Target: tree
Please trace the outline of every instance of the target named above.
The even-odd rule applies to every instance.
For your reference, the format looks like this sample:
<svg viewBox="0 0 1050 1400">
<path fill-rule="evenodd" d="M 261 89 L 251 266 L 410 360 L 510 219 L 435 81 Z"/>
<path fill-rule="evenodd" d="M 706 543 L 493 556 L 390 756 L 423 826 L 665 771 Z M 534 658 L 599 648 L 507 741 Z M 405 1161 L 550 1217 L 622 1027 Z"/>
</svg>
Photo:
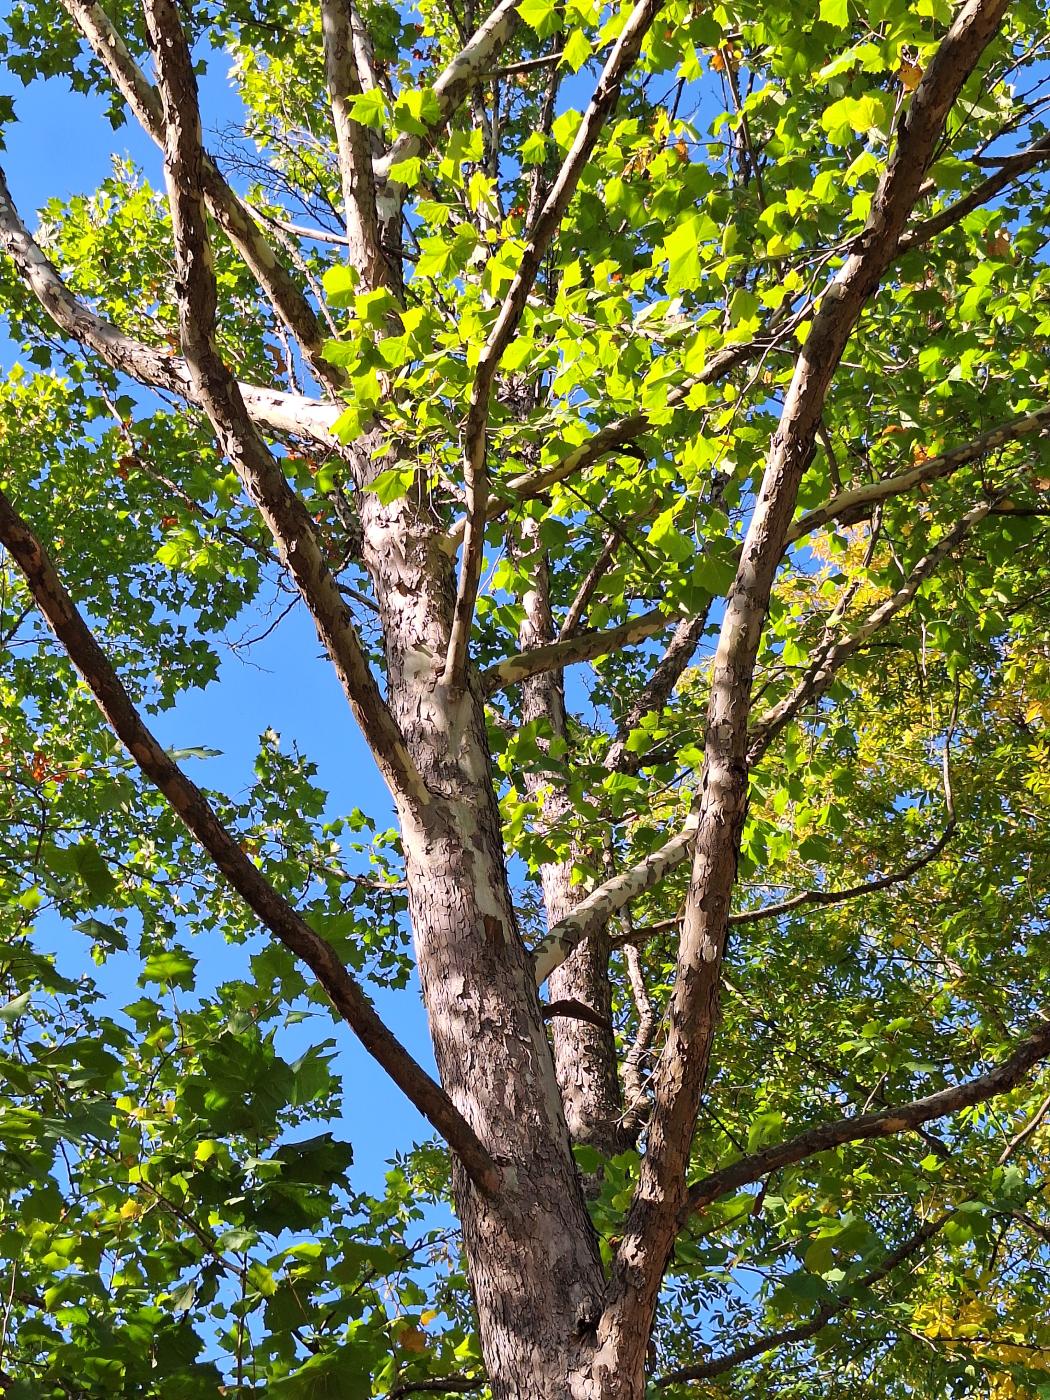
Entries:
<svg viewBox="0 0 1050 1400">
<path fill-rule="evenodd" d="M 1043 1316 L 1050 1220 L 1045 1181 L 1048 663 L 1047 472 L 1045 10 L 1028 0 L 716 5 L 427 4 L 411 15 L 386 2 L 12 5 L 4 39 L 9 70 L 93 93 L 116 127 L 134 120 L 162 151 L 164 194 L 125 159 L 94 193 L 49 205 L 34 232 L 0 183 L 3 313 L 20 352 L 4 383 L 2 779 L 10 810 L 3 841 L 3 1383 L 10 1396 L 473 1393 L 543 1400 L 685 1395 L 1044 1394 L 1050 1342 Z M 189 691 L 214 685 L 221 639 L 287 605 L 306 611 L 397 813 L 332 815 L 311 762 L 267 730 L 245 795 L 204 789 L 150 728 Z M 333 1056 L 347 1027 L 434 1129 L 395 1164 L 382 1199 L 354 1191 Z M 373 1008 L 369 988 L 405 986 L 416 969 L 428 1018 L 437 1076 L 415 1061 Z M 244 129 L 205 149 L 197 76 L 227 54 Z M 74 980 L 33 934 L 56 915 L 82 954 Z M 90 970 L 131 959 L 144 994 L 123 1006 Z M 239 950 L 235 976 L 208 979 L 198 966 L 224 938 Z M 292 1061 L 287 1027 L 307 1020 L 311 1043 Z"/>
</svg>

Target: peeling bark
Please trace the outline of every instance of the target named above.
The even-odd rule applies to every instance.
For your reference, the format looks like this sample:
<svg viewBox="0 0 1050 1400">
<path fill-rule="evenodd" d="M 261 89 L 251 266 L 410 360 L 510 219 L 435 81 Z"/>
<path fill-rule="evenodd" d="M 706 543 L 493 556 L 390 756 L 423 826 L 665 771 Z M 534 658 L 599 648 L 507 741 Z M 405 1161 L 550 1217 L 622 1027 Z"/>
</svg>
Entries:
<svg viewBox="0 0 1050 1400">
<path fill-rule="evenodd" d="M 604 1278 L 574 1159 L 530 961 L 513 913 L 480 697 L 473 686 L 453 697 L 441 679 L 455 601 L 452 565 L 435 528 L 408 499 L 383 506 L 367 492 L 361 498 L 366 561 L 380 599 L 387 650 L 391 705 L 431 799 L 417 815 L 406 805 L 400 810 L 412 924 L 421 983 L 442 1085 L 502 1169 L 504 1186 L 496 1197 L 484 1197 L 456 1167 L 455 1189 L 492 1391 L 502 1400 L 562 1400 L 571 1394 L 570 1371 L 593 1334 L 602 1305 Z"/>
<path fill-rule="evenodd" d="M 74 298 L 23 226 L 0 178 L 0 242 L 57 327 L 139 382 L 171 390 L 203 408 L 302 593 L 388 784 L 400 819 L 411 924 L 441 1086 L 406 1055 L 330 948 L 271 887 L 142 724 L 32 534 L 0 495 L 0 529 L 44 612 L 137 761 L 263 922 L 311 967 L 347 1021 L 453 1149 L 453 1182 L 490 1386 L 498 1400 L 642 1400 L 648 1342 L 665 1267 L 684 1219 L 731 1188 L 835 1145 L 902 1132 L 1010 1087 L 1050 1049 L 1046 1026 L 990 1073 L 912 1104 L 819 1127 L 736 1163 L 687 1190 L 692 1135 L 713 1039 L 750 764 L 796 699 L 751 725 L 752 676 L 776 572 L 786 545 L 809 528 L 950 471 L 1014 437 L 1047 430 L 1047 408 L 899 477 L 839 495 L 792 527 L 798 483 L 811 458 L 828 388 L 858 316 L 896 253 L 948 112 L 1006 10 L 1006 0 L 967 0 L 905 110 L 868 224 L 820 301 L 791 384 L 727 604 L 713 671 L 701 799 L 688 827 L 661 849 L 581 899 L 569 859 L 548 864 L 541 875 L 550 931 L 531 957 L 516 925 L 485 728 L 484 693 L 522 682 L 525 719 L 544 718 L 556 738 L 566 737 L 562 668 L 679 626 L 639 705 L 664 704 L 705 623 L 655 610 L 603 631 L 556 637 L 543 567 L 527 600 L 521 652 L 478 676 L 470 661 L 470 632 L 487 525 L 508 507 L 490 496 L 486 456 L 487 413 L 503 353 L 518 328 L 542 254 L 556 236 L 577 182 L 659 7 L 656 0 L 639 0 L 618 39 L 558 177 L 531 226 L 523 258 L 477 367 L 464 436 L 467 519 L 451 532 L 441 530 L 420 489 L 386 505 L 370 490 L 360 493 L 361 556 L 377 597 L 387 667 L 384 696 L 318 545 L 309 517 L 254 425 L 327 438 L 334 407 L 238 386 L 215 347 L 216 294 L 204 208 L 206 202 L 307 354 L 317 356 L 320 335 L 311 309 L 202 149 L 192 67 L 173 0 L 145 0 L 159 88 L 150 86 L 96 3 L 64 0 L 146 129 L 163 144 L 175 236 L 183 359 L 131 339 Z M 653 1110 L 640 1180 L 610 1281 L 606 1279 L 571 1148 L 573 1139 L 613 1152 L 623 1143 L 608 977 L 608 918 L 690 856 L 694 864 L 664 1048 L 652 1082 Z M 437 81 L 438 126 L 422 135 L 403 135 L 379 159 L 346 106 L 370 71 L 368 48 L 343 0 L 324 5 L 328 76 L 353 255 L 367 290 L 399 276 L 388 260 L 401 197 L 390 169 L 429 140 L 470 89 L 516 23 L 516 1 L 502 0 Z M 556 464 L 508 482 L 509 496 L 525 500 L 647 432 L 650 420 L 637 414 L 604 427 Z M 656 1025 L 633 949 L 627 950 L 640 1027 L 627 1070 L 630 1112 L 636 1119 L 648 1089 L 640 1070 Z M 547 774 L 527 777 L 555 823 L 571 814 L 569 792 Z M 362 487 L 395 461 L 367 435 L 352 455 Z M 870 621 L 876 626 L 910 599 L 950 535 Z M 766 341 L 724 351 L 704 372 L 707 383 L 756 355 Z M 554 1017 L 549 1034 L 536 988 L 550 975 L 552 1000 L 593 1014 Z M 825 682 L 857 637 L 822 656 L 803 699 Z M 967 529 L 993 507 L 985 502 L 962 521 Z M 452 553 L 465 541 L 458 589 Z"/>
<path fill-rule="evenodd" d="M 609 943 L 605 927 L 598 927 L 590 938 L 583 941 L 549 979 L 550 1000 L 582 1003 L 597 1015 L 595 1023 L 573 1018 L 557 1018 L 550 1027 L 555 1067 L 569 1130 L 573 1140 L 611 1156 L 627 1145 L 622 1126 L 622 1105 L 617 1074 L 616 1046 L 611 1021 L 611 989 L 608 971 Z M 523 651 L 552 641 L 555 629 L 550 605 L 548 566 L 539 548 L 534 521 L 526 522 L 526 540 L 536 550 L 533 586 L 524 597 L 525 616 L 520 639 Z M 561 673 L 552 670 L 530 679 L 522 686 L 522 713 L 524 722 L 543 720 L 554 740 L 566 739 L 566 718 Z M 557 924 L 573 910 L 582 896 L 581 886 L 573 884 L 574 861 L 571 853 L 567 859 L 545 863 L 540 872 L 548 928 Z M 542 801 L 545 823 L 563 825 L 572 815 L 571 800 L 554 768 L 547 773 L 532 771 L 524 776 L 529 794 Z"/>
</svg>

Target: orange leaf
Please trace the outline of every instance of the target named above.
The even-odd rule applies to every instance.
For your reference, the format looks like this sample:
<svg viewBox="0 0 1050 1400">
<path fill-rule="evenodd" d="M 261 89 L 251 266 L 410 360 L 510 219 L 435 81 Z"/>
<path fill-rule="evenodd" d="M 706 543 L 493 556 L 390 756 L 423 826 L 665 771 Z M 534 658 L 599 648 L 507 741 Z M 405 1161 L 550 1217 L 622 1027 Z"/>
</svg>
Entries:
<svg viewBox="0 0 1050 1400">
<path fill-rule="evenodd" d="M 1009 254 L 1011 245 L 1009 231 L 1000 228 L 994 235 L 990 233 L 986 240 L 986 251 L 990 257 L 1004 257 Z"/>
</svg>

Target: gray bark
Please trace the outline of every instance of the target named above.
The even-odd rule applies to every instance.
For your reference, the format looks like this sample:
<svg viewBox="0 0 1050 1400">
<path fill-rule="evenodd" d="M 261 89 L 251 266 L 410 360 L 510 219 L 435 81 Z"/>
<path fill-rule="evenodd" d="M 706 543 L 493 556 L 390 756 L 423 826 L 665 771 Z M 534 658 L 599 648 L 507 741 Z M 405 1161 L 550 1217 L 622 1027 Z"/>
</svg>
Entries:
<svg viewBox="0 0 1050 1400">
<path fill-rule="evenodd" d="M 701 798 L 692 829 L 582 902 L 570 882 L 570 862 L 548 866 L 543 887 L 553 931 L 534 963 L 516 927 L 484 722 L 484 688 L 525 681 L 527 713 L 565 732 L 559 667 L 661 631 L 671 619 L 658 611 L 600 635 L 556 641 L 545 590 L 531 599 L 523 652 L 479 679 L 469 659 L 470 630 L 489 511 L 486 452 L 488 403 L 503 351 L 518 325 L 541 254 L 556 233 L 575 184 L 659 6 L 640 0 L 616 44 L 572 148 L 542 211 L 478 369 L 466 425 L 464 559 L 458 591 L 447 541 L 419 491 L 385 506 L 367 490 L 360 497 L 363 562 L 373 582 L 384 633 L 387 695 L 380 690 L 302 506 L 253 424 L 284 425 L 297 405 L 237 385 L 221 360 L 215 338 L 216 295 L 205 216 L 206 202 L 308 354 L 318 341 L 311 313 L 203 152 L 192 67 L 174 0 L 145 0 L 159 91 L 151 88 L 107 30 L 98 5 L 65 0 L 147 129 L 163 141 L 179 273 L 181 360 L 132 340 L 76 301 L 27 233 L 0 182 L 0 240 L 58 327 L 140 382 L 171 388 L 202 408 L 281 550 L 393 794 L 401 825 L 413 934 L 441 1085 L 435 1085 L 398 1045 L 328 946 L 278 897 L 144 727 L 28 527 L 0 496 L 0 531 L 45 613 L 133 756 L 260 918 L 309 965 L 350 1024 L 453 1147 L 453 1180 L 490 1386 L 497 1400 L 642 1400 L 649 1338 L 664 1270 L 683 1219 L 729 1187 L 831 1146 L 900 1131 L 1010 1087 L 1050 1046 L 1046 1027 L 987 1076 L 902 1108 L 814 1130 L 686 1189 L 691 1139 L 717 1017 L 720 972 L 747 793 L 752 676 L 772 588 L 829 384 L 857 318 L 897 250 L 947 113 L 1006 9 L 1006 0 L 967 0 L 902 116 L 867 226 L 824 295 L 798 362 L 726 608 L 713 677 Z M 641 1178 L 609 1281 L 605 1277 L 571 1149 L 571 1134 L 596 1142 L 620 1111 L 608 1025 L 607 951 L 601 930 L 609 915 L 691 853 L 693 872 Z M 356 83 L 350 20 L 330 6 L 329 71 L 348 206 L 362 236 L 351 238 L 368 285 L 383 276 L 365 145 L 344 106 Z M 514 22 L 515 4 L 501 3 L 434 88 L 449 111 Z M 554 1023 L 552 1053 L 537 994 L 537 967 L 558 977 L 551 997 L 585 1004 L 597 1018 Z M 361 485 L 382 468 L 366 439 L 353 459 Z M 559 790 L 549 812 L 564 818 L 569 798 Z M 680 628 L 681 652 L 692 639 L 690 623 Z M 297 430 L 320 431 L 303 412 Z M 388 168 L 373 164 L 381 190 Z"/>
<path fill-rule="evenodd" d="M 431 800 L 416 813 L 407 803 L 400 811 L 415 949 L 441 1083 L 503 1171 L 499 1192 L 483 1195 L 457 1167 L 454 1187 L 491 1386 L 500 1400 L 560 1400 L 577 1394 L 571 1376 L 585 1354 L 601 1311 L 605 1284 L 595 1236 L 586 1211 L 532 969 L 512 908 L 480 696 L 472 686 L 454 697 L 441 679 L 455 604 L 452 564 L 436 530 L 408 499 L 383 507 L 372 493 L 361 494 L 365 557 L 380 599 L 387 651 L 390 704 Z"/>
</svg>

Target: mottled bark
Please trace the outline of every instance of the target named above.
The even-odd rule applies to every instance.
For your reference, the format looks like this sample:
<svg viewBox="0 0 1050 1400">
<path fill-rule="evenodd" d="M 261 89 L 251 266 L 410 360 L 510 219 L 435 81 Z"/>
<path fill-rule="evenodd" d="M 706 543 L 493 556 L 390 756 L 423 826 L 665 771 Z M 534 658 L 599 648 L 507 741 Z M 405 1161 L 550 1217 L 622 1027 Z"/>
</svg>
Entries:
<svg viewBox="0 0 1050 1400">
<path fill-rule="evenodd" d="M 1010 1088 L 1050 1047 L 1045 1025 L 1012 1058 L 981 1078 L 901 1108 L 822 1126 L 719 1171 L 688 1193 L 685 1173 L 717 1015 L 719 981 L 755 734 L 748 732 L 754 666 L 775 576 L 829 386 L 856 319 L 897 250 L 948 111 L 1006 9 L 1005 0 L 968 0 L 905 109 L 868 224 L 823 295 L 798 362 L 728 600 L 714 668 L 701 799 L 691 829 L 581 901 L 567 861 L 550 864 L 542 876 L 551 932 L 533 961 L 516 928 L 484 723 L 484 690 L 524 681 L 526 718 L 545 717 L 556 736 L 566 733 L 560 668 L 679 626 L 646 701 L 662 705 L 703 624 L 655 611 L 600 633 L 578 633 L 557 642 L 544 587 L 528 600 L 523 650 L 478 679 L 469 660 L 472 618 L 487 525 L 507 508 L 488 494 L 487 414 L 504 350 L 516 332 L 542 254 L 556 235 L 574 188 L 658 8 L 658 0 L 639 0 L 616 42 L 565 162 L 530 231 L 523 258 L 479 361 L 464 432 L 467 517 L 450 535 L 465 542 L 458 597 L 450 548 L 421 493 L 385 505 L 369 490 L 359 496 L 363 563 L 371 575 L 384 634 L 387 693 L 383 696 L 302 505 L 253 425 L 326 437 L 334 409 L 236 385 L 215 343 L 216 296 L 204 210 L 207 203 L 323 379 L 339 382 L 319 358 L 315 315 L 201 149 L 195 86 L 174 0 L 145 0 L 159 89 L 146 82 L 95 3 L 64 0 L 149 132 L 163 141 L 176 247 L 183 359 L 131 339 L 75 299 L 26 231 L 0 181 L 0 242 L 58 327 L 140 382 L 170 389 L 200 406 L 283 553 L 393 794 L 401 825 L 411 921 L 441 1087 L 407 1057 L 328 946 L 284 903 L 141 724 L 23 521 L 0 508 L 0 528 L 48 617 L 139 764 L 213 856 L 216 866 L 281 940 L 311 966 L 347 1020 L 453 1148 L 453 1180 L 489 1382 L 496 1400 L 642 1400 L 648 1342 L 664 1269 L 683 1220 L 725 1191 L 834 1145 L 900 1132 Z M 645 1158 L 611 1281 L 606 1281 L 571 1150 L 571 1135 L 610 1148 L 619 1108 L 612 1043 L 604 926 L 610 915 L 692 853 L 693 874 Z M 359 86 L 353 16 L 341 0 L 326 3 L 329 83 L 355 257 L 368 290 L 383 278 L 383 232 L 396 227 L 401 198 L 390 169 L 429 138 L 404 134 L 372 166 L 378 200 L 373 212 L 368 149 L 345 104 Z M 442 124 L 514 26 L 516 3 L 502 1 L 433 86 Z M 510 482 L 511 494 L 525 500 L 647 432 L 650 420 L 638 415 L 605 426 L 555 464 Z M 864 506 L 920 480 L 911 474 L 840 496 L 801 525 Z M 552 1000 L 588 1007 L 594 1018 L 556 1018 L 549 1041 L 536 986 L 550 972 Z M 703 377 L 709 383 L 765 348 L 757 342 L 715 356 Z M 988 434 L 969 450 L 921 467 L 928 480 L 999 444 Z M 392 463 L 365 440 L 355 460 L 361 484 Z M 568 793 L 553 783 L 546 812 L 556 822 L 569 815 Z M 1046 410 L 1010 425 L 1009 436 L 1044 430 Z M 638 982 L 641 1054 L 654 1027 Z"/>
<path fill-rule="evenodd" d="M 960 11 L 897 125 L 893 154 L 877 189 L 866 226 L 823 298 L 795 367 L 726 606 L 713 666 L 693 867 L 667 1020 L 667 1034 L 654 1080 L 653 1107 L 639 1182 L 615 1263 L 611 1303 L 602 1320 L 600 1368 L 607 1373 L 640 1373 L 645 1365 L 638 1338 L 649 1334 L 662 1278 L 679 1228 L 695 1123 L 718 1018 L 721 972 L 748 792 L 748 726 L 754 670 L 775 575 L 785 547 L 801 478 L 811 459 L 828 388 L 858 318 L 895 253 L 945 121 L 964 82 L 1000 24 L 1008 0 L 970 0 Z"/>
<path fill-rule="evenodd" d="M 548 988 L 551 1001 L 577 1001 L 596 1013 L 596 1022 L 558 1016 L 550 1025 L 556 1072 L 570 1134 L 575 1142 L 587 1144 L 611 1156 L 627 1145 L 622 1125 L 622 1104 L 618 1079 L 608 966 L 609 942 L 605 926 L 597 928 L 550 977 Z M 525 615 L 519 636 L 523 652 L 553 640 L 555 631 L 549 596 L 549 579 L 546 561 L 540 550 L 534 522 L 524 522 L 525 536 L 534 553 L 533 585 L 524 598 Z M 544 721 L 553 740 L 566 739 L 566 717 L 561 672 L 551 671 L 533 677 L 522 686 L 522 721 Z M 565 859 L 545 863 L 540 871 L 548 928 L 558 923 L 574 909 L 582 897 L 582 887 L 573 884 L 574 859 L 571 851 Z M 549 771 L 529 771 L 524 777 L 528 793 L 542 802 L 544 824 L 563 827 L 572 816 L 572 803 L 553 762 Z"/>
<path fill-rule="evenodd" d="M 339 165 L 350 263 L 360 272 L 364 286 L 377 288 L 393 280 L 380 245 L 380 228 L 373 180 L 371 138 L 369 130 L 353 119 L 352 102 L 363 90 L 356 60 L 353 24 L 349 0 L 321 0 L 321 20 L 326 72 Z"/>
<path fill-rule="evenodd" d="M 418 815 L 407 805 L 400 811 L 412 923 L 420 977 L 442 1085 L 503 1171 L 503 1189 L 493 1197 L 480 1194 L 457 1166 L 454 1188 L 493 1395 L 503 1400 L 560 1400 L 575 1394 L 570 1376 L 591 1343 L 602 1304 L 604 1281 L 594 1233 L 586 1212 L 531 965 L 513 913 L 480 697 L 472 686 L 453 697 L 441 679 L 455 600 L 452 566 L 439 534 L 411 499 L 382 506 L 373 494 L 363 493 L 361 504 L 366 559 L 380 600 L 387 650 L 391 706 L 431 798 Z"/>
</svg>

